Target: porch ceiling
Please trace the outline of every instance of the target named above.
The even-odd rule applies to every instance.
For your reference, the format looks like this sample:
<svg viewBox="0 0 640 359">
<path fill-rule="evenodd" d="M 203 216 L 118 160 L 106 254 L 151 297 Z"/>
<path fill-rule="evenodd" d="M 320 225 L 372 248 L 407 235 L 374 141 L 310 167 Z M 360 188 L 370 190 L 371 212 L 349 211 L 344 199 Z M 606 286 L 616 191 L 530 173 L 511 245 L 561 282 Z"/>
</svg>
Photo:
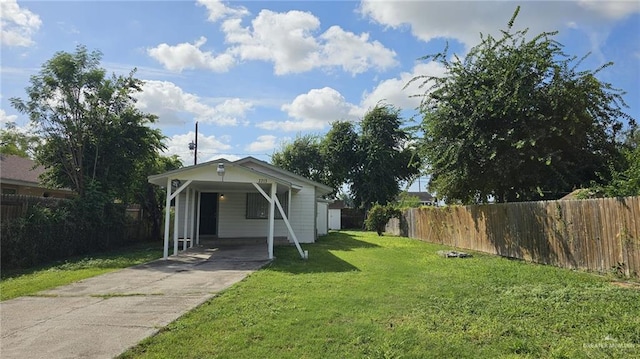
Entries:
<svg viewBox="0 0 640 359">
<path fill-rule="evenodd" d="M 221 182 L 199 181 L 193 181 L 188 187 L 201 192 L 240 192 L 257 192 L 252 183 L 228 182 Z M 277 184 L 277 193 L 283 193 L 289 190 L 288 186 L 281 184 Z M 266 192 L 268 192 L 271 184 L 260 184 L 261 188 Z"/>
</svg>

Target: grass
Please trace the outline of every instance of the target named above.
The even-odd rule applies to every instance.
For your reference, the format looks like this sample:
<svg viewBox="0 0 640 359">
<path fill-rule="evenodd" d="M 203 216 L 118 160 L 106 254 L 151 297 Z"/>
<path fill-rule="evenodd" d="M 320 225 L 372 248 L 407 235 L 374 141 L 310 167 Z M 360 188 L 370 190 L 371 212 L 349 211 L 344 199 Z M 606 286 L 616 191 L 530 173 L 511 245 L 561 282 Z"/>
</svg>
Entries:
<svg viewBox="0 0 640 359">
<path fill-rule="evenodd" d="M 294 247 L 277 247 L 274 262 L 184 316 L 122 355 L 122 358 L 501 358 L 559 358 L 640 357 L 640 290 L 615 286 L 604 277 L 475 253 L 472 259 L 448 259 L 440 257 L 435 252 L 446 247 L 409 239 L 362 232 L 337 232 L 322 238 L 315 244 L 306 246 L 310 253 L 309 261 L 301 261 Z"/>
<path fill-rule="evenodd" d="M 71 283 L 84 279 L 156 259 L 162 257 L 162 249 L 160 245 L 155 243 L 151 244 L 146 243 L 127 247 L 116 250 L 88 256 L 80 256 L 69 259 L 63 262 L 58 262 L 43 266 L 26 270 L 12 271 L 3 271 L 0 283 L 0 301 L 28 295 L 33 295 L 40 291 Z"/>
</svg>

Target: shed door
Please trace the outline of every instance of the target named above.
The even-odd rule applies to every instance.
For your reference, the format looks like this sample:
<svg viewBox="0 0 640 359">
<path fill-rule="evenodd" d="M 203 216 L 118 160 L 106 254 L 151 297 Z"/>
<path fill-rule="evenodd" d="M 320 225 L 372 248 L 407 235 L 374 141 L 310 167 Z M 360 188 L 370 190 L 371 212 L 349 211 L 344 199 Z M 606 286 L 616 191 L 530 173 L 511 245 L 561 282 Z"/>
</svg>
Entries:
<svg viewBox="0 0 640 359">
<path fill-rule="evenodd" d="M 199 234 L 204 235 L 217 235 L 218 207 L 218 193 L 201 193 L 200 214 L 200 221 Z"/>
</svg>

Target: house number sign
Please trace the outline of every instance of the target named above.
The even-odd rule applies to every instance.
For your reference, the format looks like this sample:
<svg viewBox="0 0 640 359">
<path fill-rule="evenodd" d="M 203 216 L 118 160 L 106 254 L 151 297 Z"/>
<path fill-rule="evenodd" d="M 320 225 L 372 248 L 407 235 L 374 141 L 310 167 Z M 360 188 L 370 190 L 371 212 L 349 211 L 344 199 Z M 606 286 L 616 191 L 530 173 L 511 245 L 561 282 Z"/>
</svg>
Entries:
<svg viewBox="0 0 640 359">
<path fill-rule="evenodd" d="M 259 178 L 258 181 L 258 183 L 268 183 L 267 179 L 261 178 Z"/>
</svg>

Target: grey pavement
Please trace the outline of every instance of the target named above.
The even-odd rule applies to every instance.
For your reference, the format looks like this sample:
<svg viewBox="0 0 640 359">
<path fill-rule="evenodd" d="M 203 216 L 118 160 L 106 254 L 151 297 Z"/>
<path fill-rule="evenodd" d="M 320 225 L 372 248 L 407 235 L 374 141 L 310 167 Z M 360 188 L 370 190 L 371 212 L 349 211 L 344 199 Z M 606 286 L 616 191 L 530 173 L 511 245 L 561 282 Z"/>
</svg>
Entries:
<svg viewBox="0 0 640 359">
<path fill-rule="evenodd" d="M 41 292 L 36 295 L 0 302 L 0 359 L 17 358 L 113 358 L 212 297 L 218 292 L 241 280 L 268 262 L 266 244 L 231 245 L 195 247 L 166 260 L 159 260 L 121 270 Z"/>
</svg>

